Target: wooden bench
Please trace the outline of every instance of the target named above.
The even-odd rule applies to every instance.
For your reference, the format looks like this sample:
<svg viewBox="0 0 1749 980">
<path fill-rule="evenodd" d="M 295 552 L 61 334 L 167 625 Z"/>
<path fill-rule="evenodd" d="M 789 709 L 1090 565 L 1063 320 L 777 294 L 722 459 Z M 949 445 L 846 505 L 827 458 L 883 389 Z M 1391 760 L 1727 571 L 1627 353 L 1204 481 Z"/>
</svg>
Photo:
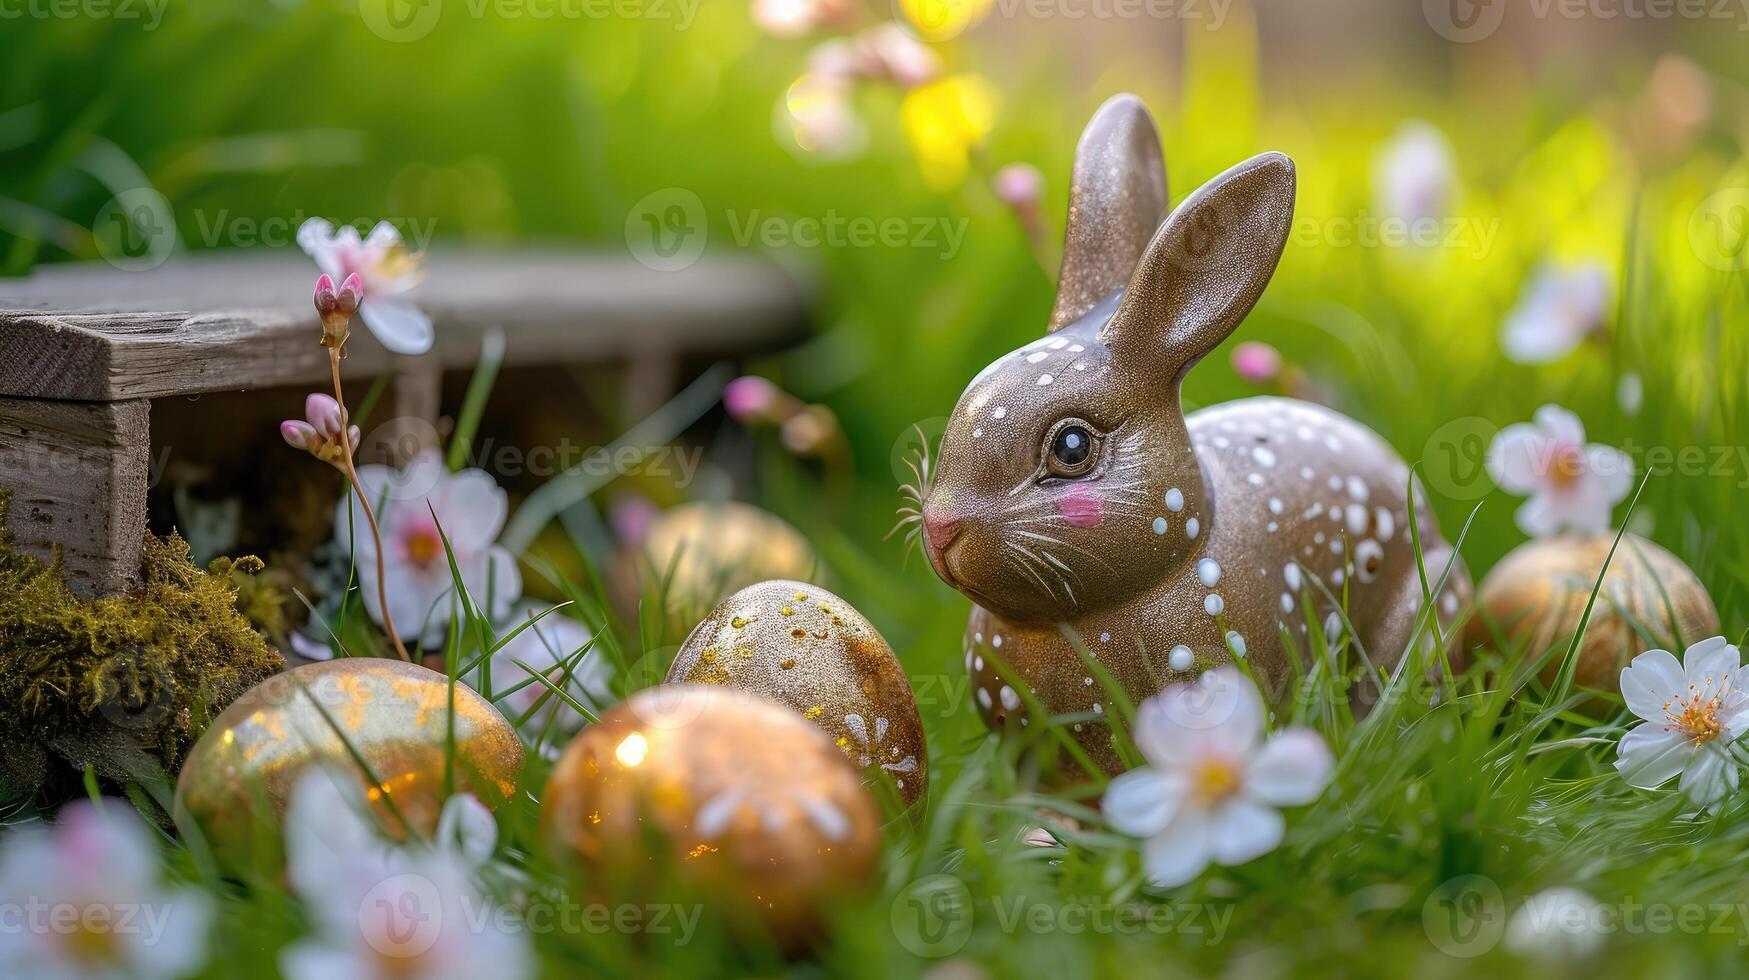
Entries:
<svg viewBox="0 0 1749 980">
<path fill-rule="evenodd" d="M 317 270 L 302 254 L 274 252 L 193 257 L 141 272 L 94 264 L 45 266 L 24 279 L 0 280 L 0 488 L 13 491 L 9 524 L 20 547 L 45 556 L 58 543 L 69 583 L 88 595 L 127 588 L 138 572 L 152 450 L 149 423 L 152 401 L 206 393 L 300 386 L 325 391 L 330 371 L 310 297 Z M 682 357 L 744 354 L 788 345 L 806 334 L 807 288 L 767 261 L 747 256 L 709 257 L 681 271 L 656 272 L 625 256 L 575 253 L 438 252 L 427 258 L 425 281 L 410 295 L 436 323 L 436 347 L 421 358 L 398 357 L 380 346 L 357 322 L 344 368 L 352 397 L 365 390 L 359 381 L 388 372 L 397 416 L 435 418 L 441 373 L 473 365 L 487 330 L 503 329 L 506 365 L 623 363 L 636 381 L 625 386 L 654 405 L 676 387 Z"/>
</svg>

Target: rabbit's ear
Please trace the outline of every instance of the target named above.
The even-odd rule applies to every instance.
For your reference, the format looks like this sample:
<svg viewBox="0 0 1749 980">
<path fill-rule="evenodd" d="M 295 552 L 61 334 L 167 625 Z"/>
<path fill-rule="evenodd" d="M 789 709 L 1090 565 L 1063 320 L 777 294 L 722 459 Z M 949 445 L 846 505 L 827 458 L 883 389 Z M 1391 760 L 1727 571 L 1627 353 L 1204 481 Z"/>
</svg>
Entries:
<svg viewBox="0 0 1749 980">
<path fill-rule="evenodd" d="M 1198 189 L 1174 210 L 1150 243 L 1115 314 L 1102 329 L 1101 338 L 1124 360 L 1170 374 L 1175 379 L 1224 340 L 1252 309 L 1270 279 L 1283 251 L 1292 221 L 1296 174 L 1290 158 L 1272 151 L 1235 166 Z"/>
<path fill-rule="evenodd" d="M 1083 132 L 1076 151 L 1058 290 L 1049 326 L 1051 332 L 1077 319 L 1127 281 L 1159 224 L 1167 203 L 1166 178 L 1158 133 L 1145 106 L 1136 96 L 1122 93 L 1104 102 Z"/>
</svg>

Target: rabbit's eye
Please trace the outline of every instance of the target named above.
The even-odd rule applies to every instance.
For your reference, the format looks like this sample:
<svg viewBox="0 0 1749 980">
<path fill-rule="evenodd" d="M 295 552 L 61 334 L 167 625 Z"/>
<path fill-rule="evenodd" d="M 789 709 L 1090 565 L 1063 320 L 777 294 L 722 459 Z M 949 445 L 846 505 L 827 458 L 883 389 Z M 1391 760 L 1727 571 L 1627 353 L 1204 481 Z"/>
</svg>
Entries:
<svg viewBox="0 0 1749 980">
<path fill-rule="evenodd" d="M 1086 425 L 1076 420 L 1070 420 L 1058 426 L 1050 439 L 1048 467 L 1049 475 L 1061 477 L 1074 477 L 1083 475 L 1091 469 L 1095 460 L 1094 435 Z"/>
</svg>

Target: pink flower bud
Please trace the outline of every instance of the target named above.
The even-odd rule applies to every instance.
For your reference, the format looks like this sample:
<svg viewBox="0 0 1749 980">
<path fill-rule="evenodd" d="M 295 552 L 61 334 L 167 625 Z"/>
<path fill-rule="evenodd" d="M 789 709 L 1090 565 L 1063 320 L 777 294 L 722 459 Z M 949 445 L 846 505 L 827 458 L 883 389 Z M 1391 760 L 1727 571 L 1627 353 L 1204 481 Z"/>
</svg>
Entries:
<svg viewBox="0 0 1749 980">
<path fill-rule="evenodd" d="M 1248 382 L 1261 385 L 1271 383 L 1279 376 L 1283 366 L 1283 358 L 1276 349 L 1264 342 L 1248 341 L 1235 346 L 1231 356 L 1231 362 L 1235 373 Z"/>
<path fill-rule="evenodd" d="M 755 376 L 743 376 L 732 381 L 725 387 L 723 399 L 726 410 L 738 421 L 746 422 L 769 417 L 782 393 L 769 380 Z"/>
<path fill-rule="evenodd" d="M 316 283 L 313 298 L 315 309 L 325 319 L 335 312 L 338 300 L 334 284 L 330 276 L 324 273 L 320 275 Z"/>
<path fill-rule="evenodd" d="M 1026 211 L 1037 207 L 1042 199 L 1044 182 L 1043 177 L 1039 170 L 1029 163 L 1015 163 L 1002 167 L 993 178 L 994 191 L 1000 200 L 1017 211 Z"/>
<path fill-rule="evenodd" d="M 320 442 L 320 437 L 309 423 L 299 420 L 285 420 L 280 423 L 280 431 L 283 439 L 292 448 L 312 452 Z"/>
<path fill-rule="evenodd" d="M 350 315 L 357 311 L 362 302 L 364 291 L 360 277 L 356 272 L 347 276 L 342 285 L 338 296 L 336 308 L 338 312 Z"/>
<path fill-rule="evenodd" d="M 344 427 L 342 411 L 337 401 L 331 396 L 321 393 L 312 393 L 307 398 L 305 404 L 306 417 L 311 427 L 327 441 L 336 442 Z"/>
</svg>

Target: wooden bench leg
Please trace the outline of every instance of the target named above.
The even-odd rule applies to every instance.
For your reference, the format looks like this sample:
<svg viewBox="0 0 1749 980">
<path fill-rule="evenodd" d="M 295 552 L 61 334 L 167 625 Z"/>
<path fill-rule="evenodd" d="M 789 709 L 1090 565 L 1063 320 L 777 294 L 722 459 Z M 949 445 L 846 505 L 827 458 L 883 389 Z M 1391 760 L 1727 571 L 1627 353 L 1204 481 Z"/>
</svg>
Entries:
<svg viewBox="0 0 1749 980">
<path fill-rule="evenodd" d="M 138 581 L 146 519 L 146 499 L 149 480 L 149 406 L 147 401 L 77 402 L 0 398 L 0 490 L 11 491 L 8 525 L 19 548 L 47 559 L 55 545 L 61 546 L 68 585 L 85 596 L 117 593 Z"/>
</svg>

